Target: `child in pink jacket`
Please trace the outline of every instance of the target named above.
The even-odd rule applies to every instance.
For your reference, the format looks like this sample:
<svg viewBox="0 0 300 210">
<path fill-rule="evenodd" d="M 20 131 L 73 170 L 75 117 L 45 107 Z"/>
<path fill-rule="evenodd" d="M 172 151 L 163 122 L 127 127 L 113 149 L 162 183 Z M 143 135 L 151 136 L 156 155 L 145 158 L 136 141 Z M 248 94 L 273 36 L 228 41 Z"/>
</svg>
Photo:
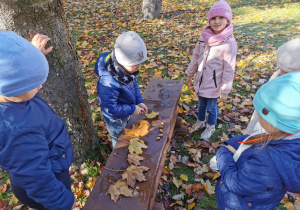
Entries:
<svg viewBox="0 0 300 210">
<path fill-rule="evenodd" d="M 232 15 L 231 8 L 227 2 L 223 0 L 220 0 L 211 7 L 207 16 L 209 24 L 201 34 L 194 50 L 192 59 L 187 70 L 187 86 L 191 88 L 192 78 L 196 72 L 194 83 L 195 94 L 197 94 L 199 99 L 198 118 L 196 123 L 191 131 L 191 133 L 206 126 L 205 130 L 201 135 L 201 139 L 208 140 L 214 132 L 218 114 L 217 105 L 218 97 L 220 97 L 220 101 L 226 101 L 229 93 L 231 91 L 234 75 L 237 50 L 237 43 L 233 35 L 233 26 L 231 25 Z M 207 125 L 206 122 L 206 113 L 208 112 Z"/>
</svg>

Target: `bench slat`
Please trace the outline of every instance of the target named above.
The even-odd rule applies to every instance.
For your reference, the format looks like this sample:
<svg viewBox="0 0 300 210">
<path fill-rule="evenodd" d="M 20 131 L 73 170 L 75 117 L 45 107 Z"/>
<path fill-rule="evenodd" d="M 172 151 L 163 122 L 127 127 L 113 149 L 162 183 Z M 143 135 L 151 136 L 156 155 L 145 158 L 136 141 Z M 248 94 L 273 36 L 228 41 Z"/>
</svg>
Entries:
<svg viewBox="0 0 300 210">
<path fill-rule="evenodd" d="M 178 112 L 177 106 L 180 96 L 183 83 L 182 81 L 178 81 L 159 79 L 153 78 L 150 82 L 143 95 L 144 101 L 148 108 L 150 114 L 152 111 L 159 112 L 159 120 L 164 122 L 163 137 L 158 141 L 155 140 L 159 133 L 159 123 L 150 131 L 146 136 L 142 137 L 142 139 L 148 147 L 140 156 L 146 158 L 140 163 L 143 165 L 151 169 L 147 172 L 143 172 L 147 180 L 146 182 L 136 182 L 136 189 L 133 197 L 126 197 L 121 195 L 116 203 L 111 199 L 109 194 L 105 194 L 111 185 L 107 180 L 115 182 L 121 178 L 123 172 L 103 169 L 102 174 L 98 179 L 84 207 L 84 210 L 118 210 L 116 209 L 129 210 L 136 209 L 140 210 L 153 208 L 157 190 L 171 139 L 174 129 Z M 125 170 L 128 166 L 127 158 L 122 158 L 118 156 L 126 157 L 128 154 L 128 144 L 120 139 L 130 140 L 130 138 L 123 133 L 120 137 L 107 162 L 105 168 L 116 170 Z M 133 115 L 129 121 L 126 127 L 129 128 L 140 120 L 146 120 L 146 115 Z M 149 120 L 150 126 L 157 119 Z M 107 179 L 106 181 L 103 177 Z"/>
</svg>

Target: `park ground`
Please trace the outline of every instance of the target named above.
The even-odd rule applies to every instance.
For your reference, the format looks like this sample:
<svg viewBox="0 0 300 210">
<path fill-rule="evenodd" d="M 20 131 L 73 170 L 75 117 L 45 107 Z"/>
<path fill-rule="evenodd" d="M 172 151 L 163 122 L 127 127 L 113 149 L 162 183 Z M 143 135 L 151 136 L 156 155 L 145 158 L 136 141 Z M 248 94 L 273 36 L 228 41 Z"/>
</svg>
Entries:
<svg viewBox="0 0 300 210">
<path fill-rule="evenodd" d="M 255 93 L 260 86 L 268 80 L 270 76 L 276 69 L 276 49 L 285 42 L 300 35 L 300 3 L 294 0 L 228 0 L 233 12 L 234 34 L 238 42 L 238 51 L 234 81 L 234 85 L 227 102 L 219 103 L 219 115 L 217 125 L 217 130 L 212 137 L 210 143 L 199 141 L 200 131 L 192 134 L 174 134 L 159 186 L 156 201 L 161 203 L 168 209 L 217 209 L 214 192 L 215 178 L 219 175 L 210 170 L 207 163 L 224 141 L 236 135 L 242 134 L 250 119 L 253 109 L 252 101 Z M 198 37 L 207 24 L 206 15 L 213 2 L 206 0 L 169 0 L 163 1 L 160 18 L 152 20 L 142 20 L 142 1 L 134 0 L 64 0 L 65 13 L 69 29 L 82 64 L 82 69 L 89 98 L 89 102 L 95 127 L 102 141 L 97 146 L 97 153 L 93 154 L 83 165 L 71 167 L 72 183 L 72 189 L 77 198 L 77 209 L 82 209 L 107 159 L 110 152 L 108 133 L 102 118 L 96 93 L 97 78 L 94 72 L 94 65 L 100 53 L 112 50 L 117 36 L 122 32 L 130 30 L 137 32 L 145 41 L 148 51 L 149 60 L 142 65 L 138 79 L 142 93 L 152 77 L 185 81 L 185 73 Z M 180 101 L 179 115 L 184 119 L 182 123 L 190 128 L 195 123 L 197 114 L 197 98 L 192 91 L 184 85 Z M 0 169 L 0 200 L 6 200 L 13 209 L 27 209 L 18 202 L 11 193 L 8 174 Z M 276 209 L 293 209 L 300 208 L 300 195 L 289 194 Z"/>
</svg>

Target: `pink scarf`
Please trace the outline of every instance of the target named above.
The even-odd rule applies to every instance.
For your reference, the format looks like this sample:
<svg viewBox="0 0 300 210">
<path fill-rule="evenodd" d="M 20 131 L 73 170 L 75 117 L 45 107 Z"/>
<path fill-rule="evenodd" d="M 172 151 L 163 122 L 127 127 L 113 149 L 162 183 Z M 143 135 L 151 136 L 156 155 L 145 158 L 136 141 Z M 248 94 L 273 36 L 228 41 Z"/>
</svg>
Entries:
<svg viewBox="0 0 300 210">
<path fill-rule="evenodd" d="M 231 24 L 224 28 L 224 30 L 222 32 L 218 34 L 214 34 L 210 27 L 206 28 L 202 33 L 202 37 L 203 37 L 206 44 L 210 46 L 212 46 L 227 39 L 231 34 L 232 36 L 233 31 L 233 27 Z"/>
</svg>

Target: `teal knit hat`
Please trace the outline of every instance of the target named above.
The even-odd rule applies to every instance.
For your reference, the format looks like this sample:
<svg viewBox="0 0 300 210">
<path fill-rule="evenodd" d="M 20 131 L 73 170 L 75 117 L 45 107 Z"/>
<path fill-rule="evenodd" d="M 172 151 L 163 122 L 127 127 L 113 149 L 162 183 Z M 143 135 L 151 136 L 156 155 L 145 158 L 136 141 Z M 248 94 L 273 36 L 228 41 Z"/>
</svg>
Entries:
<svg viewBox="0 0 300 210">
<path fill-rule="evenodd" d="M 20 95 L 40 86 L 46 81 L 48 75 L 49 69 L 48 63 L 44 54 L 28 41 L 17 34 L 11 31 L 0 31 L 0 95 L 8 97 Z"/>
<path fill-rule="evenodd" d="M 261 117 L 276 128 L 282 131 L 287 133 L 294 134 L 300 132 L 300 72 L 295 72 L 286 74 L 266 83 L 260 87 L 256 94 L 253 102 L 255 108 Z"/>
</svg>

